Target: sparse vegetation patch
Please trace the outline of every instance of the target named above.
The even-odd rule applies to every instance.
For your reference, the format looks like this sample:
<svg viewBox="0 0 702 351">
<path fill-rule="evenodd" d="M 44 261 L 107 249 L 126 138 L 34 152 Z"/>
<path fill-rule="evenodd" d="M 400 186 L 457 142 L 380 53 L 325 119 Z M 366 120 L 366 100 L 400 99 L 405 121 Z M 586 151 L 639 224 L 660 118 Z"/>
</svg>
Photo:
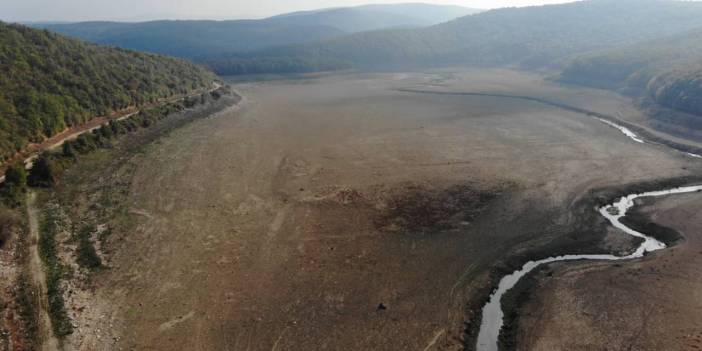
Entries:
<svg viewBox="0 0 702 351">
<path fill-rule="evenodd" d="M 47 280 L 48 313 L 51 318 L 54 335 L 61 337 L 72 333 L 73 329 L 66 310 L 61 283 L 66 270 L 58 258 L 58 249 L 57 236 L 60 230 L 59 223 L 60 219 L 55 209 L 51 208 L 47 208 L 44 212 L 40 227 L 39 250 L 40 255 L 44 263 Z"/>
</svg>

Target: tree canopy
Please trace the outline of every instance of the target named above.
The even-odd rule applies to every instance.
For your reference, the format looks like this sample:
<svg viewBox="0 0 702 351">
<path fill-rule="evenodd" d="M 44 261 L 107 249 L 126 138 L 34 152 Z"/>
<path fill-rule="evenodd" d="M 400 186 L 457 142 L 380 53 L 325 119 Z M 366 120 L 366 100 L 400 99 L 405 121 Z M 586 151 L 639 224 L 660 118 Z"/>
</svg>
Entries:
<svg viewBox="0 0 702 351">
<path fill-rule="evenodd" d="M 0 160 L 5 160 L 31 142 L 38 142 L 72 126 L 83 123 L 95 116 L 103 115 L 131 106 L 138 106 L 172 96 L 211 86 L 215 76 L 204 68 L 178 59 L 89 44 L 46 31 L 0 22 L 0 106 Z"/>
</svg>

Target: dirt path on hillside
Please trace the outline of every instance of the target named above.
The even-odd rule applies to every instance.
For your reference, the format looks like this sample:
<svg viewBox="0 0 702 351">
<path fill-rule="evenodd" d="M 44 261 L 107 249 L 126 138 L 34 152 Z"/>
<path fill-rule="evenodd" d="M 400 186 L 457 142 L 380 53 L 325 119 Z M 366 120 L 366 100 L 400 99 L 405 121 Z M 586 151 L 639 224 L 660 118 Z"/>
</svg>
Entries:
<svg viewBox="0 0 702 351">
<path fill-rule="evenodd" d="M 27 197 L 27 213 L 30 232 L 30 245 L 29 247 L 30 255 L 28 267 L 32 280 L 32 284 L 37 290 L 39 296 L 37 296 L 38 306 L 38 320 L 41 350 L 46 351 L 54 351 L 59 350 L 59 343 L 53 334 L 51 320 L 48 313 L 48 306 L 46 280 L 46 276 L 42 260 L 40 256 L 38 244 L 40 235 L 39 230 L 39 215 L 36 206 L 36 192 L 30 191 Z"/>
</svg>

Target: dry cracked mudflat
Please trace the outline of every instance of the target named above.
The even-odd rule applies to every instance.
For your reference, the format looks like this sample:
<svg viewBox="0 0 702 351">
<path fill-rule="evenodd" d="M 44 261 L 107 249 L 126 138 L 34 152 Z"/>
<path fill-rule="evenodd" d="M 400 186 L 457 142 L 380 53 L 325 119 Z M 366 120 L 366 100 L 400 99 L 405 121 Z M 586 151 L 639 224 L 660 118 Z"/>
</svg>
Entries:
<svg viewBox="0 0 702 351">
<path fill-rule="evenodd" d="M 109 307 L 115 349 L 162 350 L 450 350 L 462 348 L 465 322 L 471 319 L 469 306 L 479 306 L 486 293 L 492 267 L 510 255 L 537 247 L 570 233 L 578 219 L 570 210 L 592 188 L 691 174 L 700 169 L 692 160 L 661 147 L 639 144 L 591 117 L 525 101 L 486 97 L 446 96 L 400 92 L 398 88 L 437 87 L 447 90 L 539 93 L 615 114 L 633 109 L 626 99 L 605 92 L 552 86 L 538 77 L 509 71 L 426 74 L 336 75 L 305 80 L 244 83 L 234 85 L 246 98 L 240 109 L 189 124 L 152 144 L 137 158 L 125 201 L 135 225 L 133 230 L 111 233 L 109 269 L 96 277 L 96 298 Z"/>
</svg>

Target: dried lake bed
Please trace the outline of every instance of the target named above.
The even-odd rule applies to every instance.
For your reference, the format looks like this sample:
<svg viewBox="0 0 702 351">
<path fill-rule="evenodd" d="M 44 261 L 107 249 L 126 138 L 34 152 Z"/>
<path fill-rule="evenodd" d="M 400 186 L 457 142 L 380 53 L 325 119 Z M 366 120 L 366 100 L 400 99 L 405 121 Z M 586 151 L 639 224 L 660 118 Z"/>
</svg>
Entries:
<svg viewBox="0 0 702 351">
<path fill-rule="evenodd" d="M 187 125 L 150 144 L 129 160 L 135 172 L 124 172 L 126 216 L 135 223 L 132 230 L 113 233 L 105 245 L 110 247 L 109 270 L 98 276 L 97 298 L 113 302 L 110 313 L 120 347 L 157 350 L 190 349 L 312 350 L 373 349 L 453 350 L 474 347 L 481 308 L 501 276 L 531 259 L 561 254 L 621 253 L 638 244 L 610 227 L 592 202 L 604 192 L 635 184 L 691 176 L 702 168 L 697 160 L 660 145 L 642 144 L 590 116 L 530 101 L 484 96 L 421 94 L 402 89 L 433 89 L 458 92 L 504 93 L 538 96 L 616 116 L 633 114 L 632 102 L 613 93 L 554 85 L 538 76 L 509 70 L 388 74 L 356 74 L 322 75 L 306 79 L 240 82 L 232 84 L 245 99 L 238 108 Z"/>
</svg>

